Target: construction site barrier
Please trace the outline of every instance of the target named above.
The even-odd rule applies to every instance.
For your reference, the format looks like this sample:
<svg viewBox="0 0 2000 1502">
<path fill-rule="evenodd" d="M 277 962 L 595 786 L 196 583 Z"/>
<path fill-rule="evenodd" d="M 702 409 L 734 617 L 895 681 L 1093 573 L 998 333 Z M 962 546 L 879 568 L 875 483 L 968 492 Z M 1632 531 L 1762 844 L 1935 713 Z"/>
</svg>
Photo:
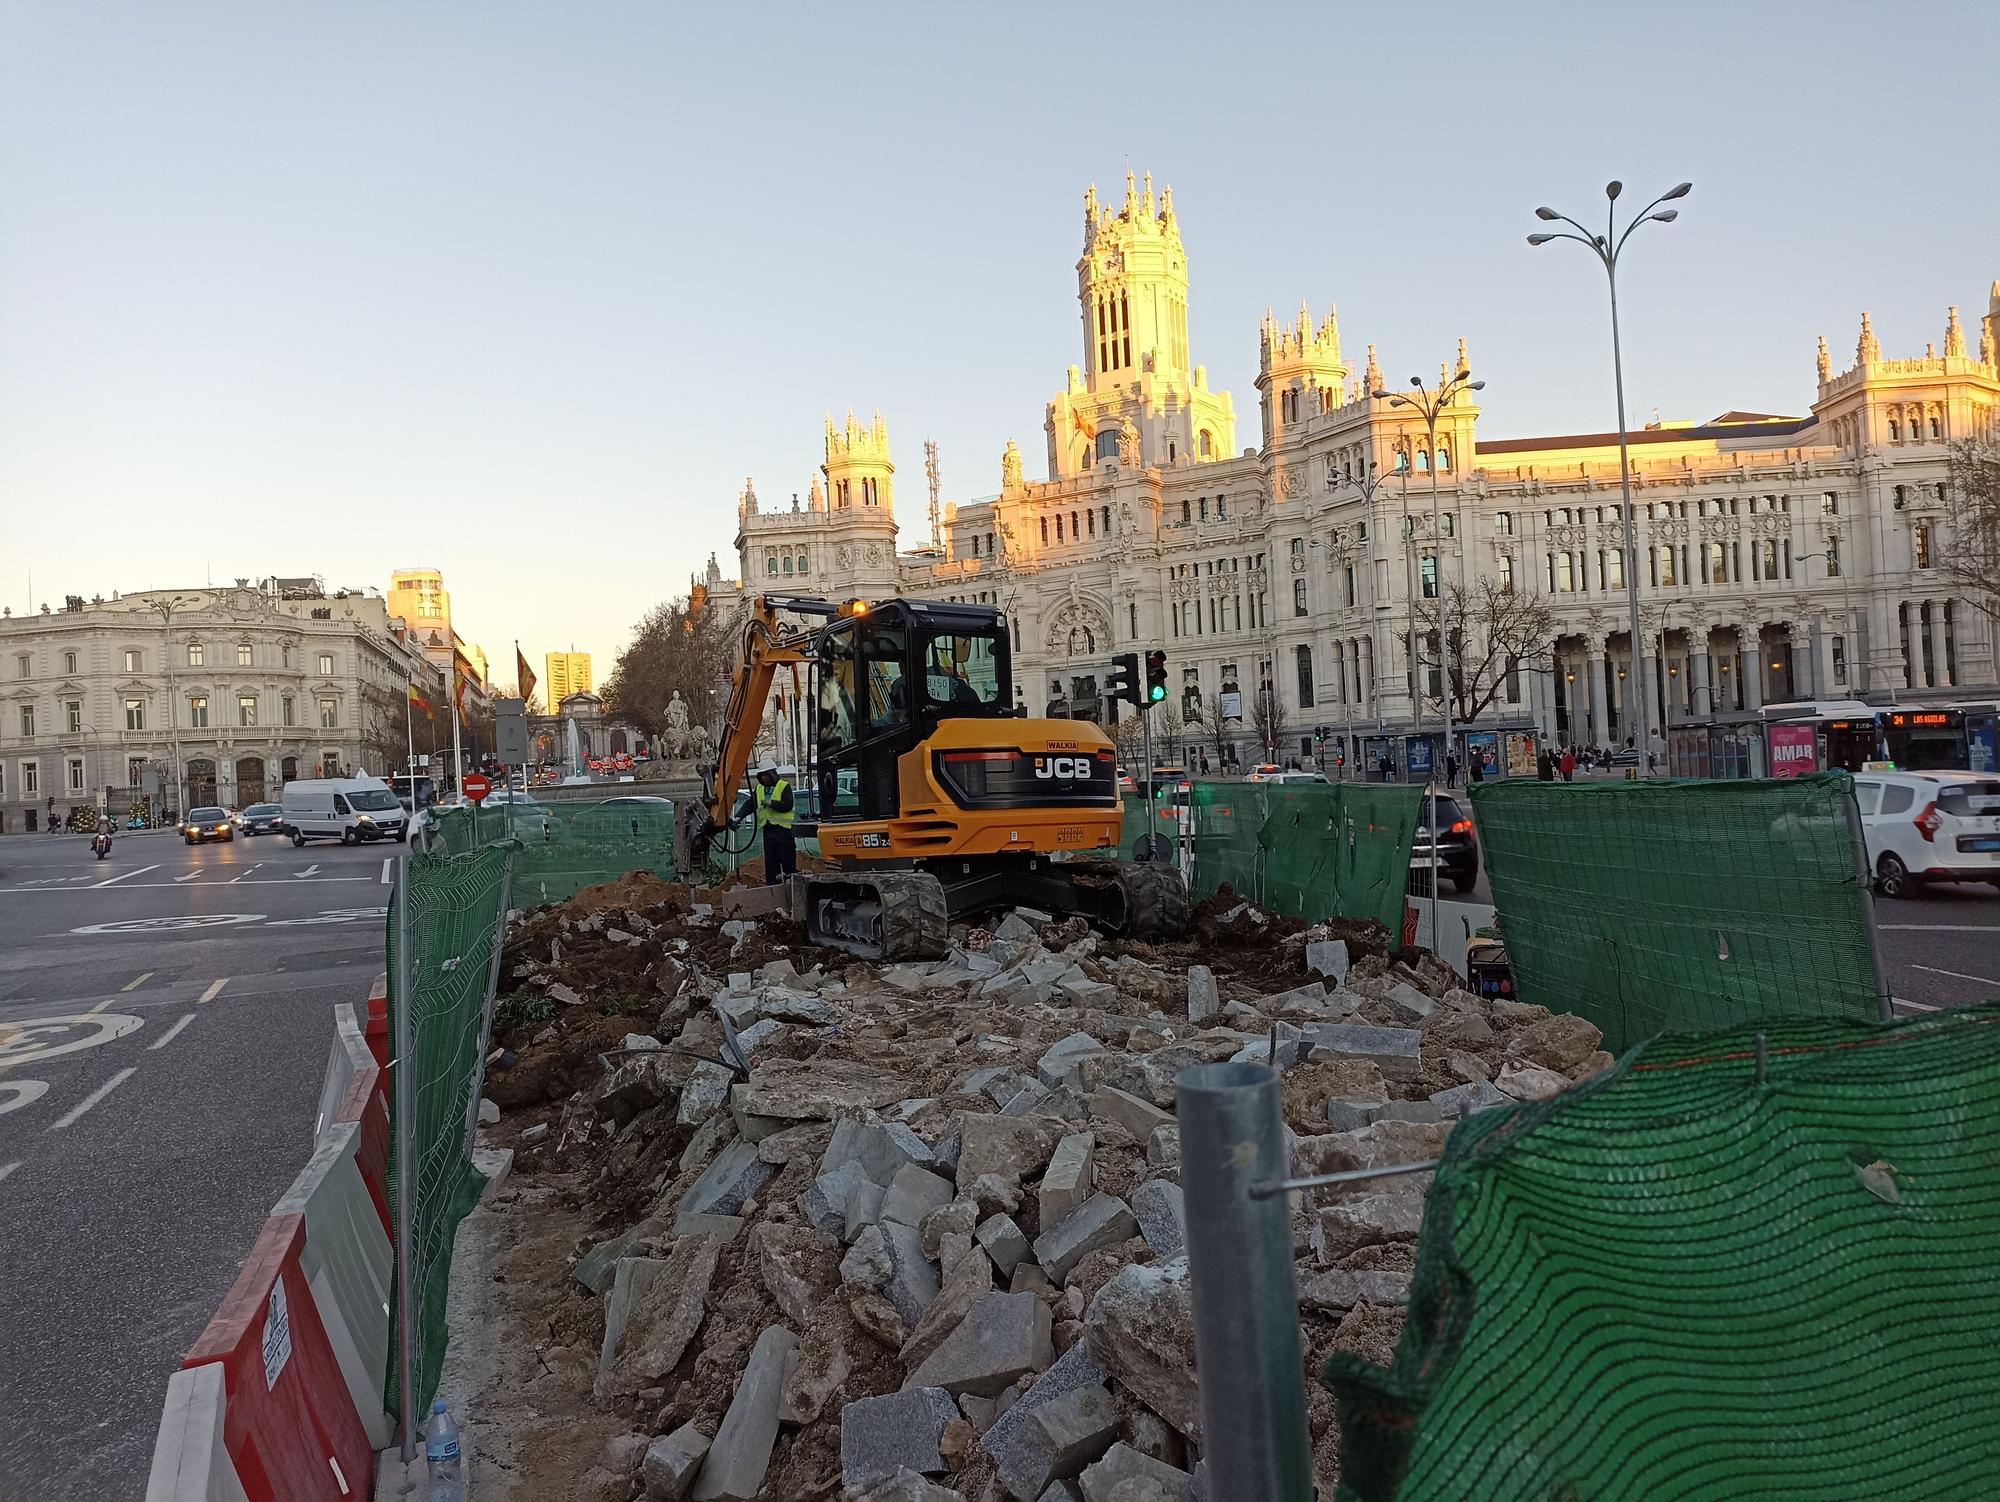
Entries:
<svg viewBox="0 0 2000 1502">
<path fill-rule="evenodd" d="M 1411 849 L 1423 792 L 1415 785 L 1376 784 L 1254 783 L 1235 781 L 1197 781 L 1192 788 L 1193 892 L 1198 899 L 1212 894 L 1224 885 L 1283 914 L 1313 920 L 1335 916 L 1380 920 L 1394 934 L 1402 933 Z"/>
<path fill-rule="evenodd" d="M 591 801 L 499 803 L 479 810 L 451 809 L 439 814 L 436 827 L 450 856 L 505 844 L 513 847 L 516 900 L 524 907 L 564 901 L 585 888 L 644 869 L 667 879 L 675 876 L 675 804 L 664 800 L 640 802 L 634 799 L 656 795 L 625 794 Z"/>
<path fill-rule="evenodd" d="M 222 1367 L 213 1364 L 178 1371 L 169 1379 L 164 1410 L 157 1436 L 144 1502 L 249 1502 L 229 1458 L 225 1443 L 226 1407 Z"/>
<path fill-rule="evenodd" d="M 223 1426 L 225 1446 L 246 1502 L 338 1502 L 372 1495 L 374 1454 L 320 1315 L 301 1259 L 307 1232 L 302 1214 L 269 1217 L 231 1290 L 183 1362 L 185 1369 L 214 1364 L 221 1370 L 224 1397 Z"/>
<path fill-rule="evenodd" d="M 1729 1028 L 1783 1017 L 1862 1018 L 1887 1016 L 1888 998 L 1876 960 L 1866 861 L 1848 774 L 1829 773 L 1784 780 L 1547 783 L 1524 779 L 1481 784 L 1470 797 L 1519 999 L 1587 1017 L 1602 1030 L 1607 1048 L 1617 1052 L 1661 1031 Z"/>
<path fill-rule="evenodd" d="M 372 1083 L 379 1074 L 379 1066 L 368 1045 L 363 1026 L 350 1006 L 340 1004 L 334 1008 L 335 1033 L 320 1093 L 314 1128 L 316 1142 L 329 1125 L 340 1118 L 341 1108 L 356 1077 L 366 1072 Z"/>
<path fill-rule="evenodd" d="M 2000 1007 L 1987 1006 L 1895 1024 L 1801 1022 L 1645 1043 L 1607 1074 L 1543 1103 L 1483 1111 L 1456 1126 L 1427 1199 L 1406 1323 L 1390 1368 L 1336 1355 L 1322 1369 L 1340 1411 L 1342 1502 L 1544 1502 L 1848 1498 L 1898 1502 L 1986 1495 L 2000 1438 L 2000 1280 L 1991 1251 L 2000 1238 Z"/>
<path fill-rule="evenodd" d="M 302 1216 L 306 1228 L 300 1261 L 353 1406 L 375 1450 L 389 1445 L 395 1427 L 383 1401 L 388 1363 L 393 1255 L 388 1229 L 365 1184 L 358 1156 L 362 1137 L 357 1123 L 342 1121 L 328 1126 L 309 1164 L 273 1209 L 274 1216 Z"/>
<path fill-rule="evenodd" d="M 383 974 L 376 978 L 366 999 L 366 1016 L 364 1032 L 368 1048 L 383 1073 L 384 1088 L 387 1088 L 389 1065 L 388 998 L 387 975 Z"/>
</svg>

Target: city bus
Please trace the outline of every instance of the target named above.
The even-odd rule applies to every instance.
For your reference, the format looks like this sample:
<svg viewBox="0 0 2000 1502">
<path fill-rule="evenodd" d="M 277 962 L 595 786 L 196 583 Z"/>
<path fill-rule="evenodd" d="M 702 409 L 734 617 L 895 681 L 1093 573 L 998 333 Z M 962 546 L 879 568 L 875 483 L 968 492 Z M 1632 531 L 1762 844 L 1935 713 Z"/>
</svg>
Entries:
<svg viewBox="0 0 2000 1502">
<path fill-rule="evenodd" d="M 1879 707 L 1850 700 L 1783 703 L 1764 706 L 1770 776 L 1786 777 L 1816 770 L 1859 771 L 1886 763 L 1905 771 L 1966 770 L 1971 764 L 1967 709 L 1955 706 L 1894 705 Z"/>
</svg>

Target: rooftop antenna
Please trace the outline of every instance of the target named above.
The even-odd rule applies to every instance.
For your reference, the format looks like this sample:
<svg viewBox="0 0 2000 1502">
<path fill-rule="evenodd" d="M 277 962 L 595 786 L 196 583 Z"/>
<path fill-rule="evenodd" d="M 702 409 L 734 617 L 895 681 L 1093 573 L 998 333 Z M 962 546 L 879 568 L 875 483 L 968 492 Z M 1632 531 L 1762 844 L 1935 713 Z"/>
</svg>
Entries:
<svg viewBox="0 0 2000 1502">
<path fill-rule="evenodd" d="M 939 461 L 939 444 L 934 440 L 926 439 L 924 443 L 925 466 L 929 495 L 930 546 L 935 550 L 941 548 L 941 512 L 940 508 L 941 476 Z"/>
</svg>

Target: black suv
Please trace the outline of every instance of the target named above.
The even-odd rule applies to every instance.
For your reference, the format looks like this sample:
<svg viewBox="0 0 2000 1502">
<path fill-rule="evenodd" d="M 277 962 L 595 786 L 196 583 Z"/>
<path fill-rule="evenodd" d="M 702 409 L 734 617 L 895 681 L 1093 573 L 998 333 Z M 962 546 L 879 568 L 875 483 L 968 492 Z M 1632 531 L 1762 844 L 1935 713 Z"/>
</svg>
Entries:
<svg viewBox="0 0 2000 1502">
<path fill-rule="evenodd" d="M 1466 812 L 1451 795 L 1440 793 L 1435 796 L 1435 828 L 1441 832 L 1436 839 L 1438 866 L 1460 894 L 1471 891 L 1476 884 L 1480 869 L 1479 852 L 1474 825 Z M 1432 857 L 1433 835 L 1433 801 L 1427 794 L 1419 809 L 1419 816 L 1411 850 L 1410 865 L 1412 873 L 1423 872 L 1427 881 Z"/>
</svg>

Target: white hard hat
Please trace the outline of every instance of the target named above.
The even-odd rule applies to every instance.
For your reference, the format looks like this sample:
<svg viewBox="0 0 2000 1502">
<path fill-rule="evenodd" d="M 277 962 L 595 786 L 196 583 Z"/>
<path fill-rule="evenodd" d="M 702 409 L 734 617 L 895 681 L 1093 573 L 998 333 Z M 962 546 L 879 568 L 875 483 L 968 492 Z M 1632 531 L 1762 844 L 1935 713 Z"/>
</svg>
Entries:
<svg viewBox="0 0 2000 1502">
<path fill-rule="evenodd" d="M 768 772 L 774 773 L 778 771 L 777 763 L 772 759 L 767 757 L 760 760 L 754 770 L 759 775 Z"/>
<path fill-rule="evenodd" d="M 797 768 L 792 764 L 786 763 L 777 766 L 776 770 L 779 775 L 788 777 L 796 775 Z"/>
</svg>

